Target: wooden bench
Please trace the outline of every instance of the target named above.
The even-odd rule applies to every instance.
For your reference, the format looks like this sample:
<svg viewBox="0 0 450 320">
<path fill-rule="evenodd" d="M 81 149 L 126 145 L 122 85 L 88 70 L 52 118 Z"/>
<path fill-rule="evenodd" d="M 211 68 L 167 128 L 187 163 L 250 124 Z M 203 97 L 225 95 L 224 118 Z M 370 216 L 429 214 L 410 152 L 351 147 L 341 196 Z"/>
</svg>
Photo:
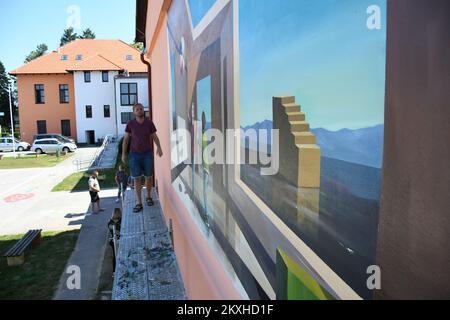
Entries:
<svg viewBox="0 0 450 320">
<path fill-rule="evenodd" d="M 42 242 L 41 233 L 42 230 L 29 230 L 22 238 L 22 239 L 15 243 L 4 255 L 7 259 L 8 266 L 18 266 L 24 264 L 25 260 L 25 251 L 32 245 L 38 245 Z"/>
</svg>

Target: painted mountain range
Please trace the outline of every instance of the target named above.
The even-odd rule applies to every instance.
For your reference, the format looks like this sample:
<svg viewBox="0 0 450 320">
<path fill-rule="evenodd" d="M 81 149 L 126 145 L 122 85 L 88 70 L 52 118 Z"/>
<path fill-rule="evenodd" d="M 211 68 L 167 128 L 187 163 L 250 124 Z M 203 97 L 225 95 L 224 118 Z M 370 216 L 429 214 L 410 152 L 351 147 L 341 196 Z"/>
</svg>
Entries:
<svg viewBox="0 0 450 320">
<path fill-rule="evenodd" d="M 384 125 L 379 125 L 355 130 L 345 129 L 337 131 L 331 131 L 321 128 L 310 130 L 317 136 L 317 143 L 321 148 L 322 156 L 325 157 L 363 165 L 376 168 L 382 168 L 383 152 L 384 130 Z M 259 130 L 264 129 L 271 130 L 273 125 L 271 120 L 266 120 L 244 128 L 244 130 L 252 129 Z"/>
</svg>

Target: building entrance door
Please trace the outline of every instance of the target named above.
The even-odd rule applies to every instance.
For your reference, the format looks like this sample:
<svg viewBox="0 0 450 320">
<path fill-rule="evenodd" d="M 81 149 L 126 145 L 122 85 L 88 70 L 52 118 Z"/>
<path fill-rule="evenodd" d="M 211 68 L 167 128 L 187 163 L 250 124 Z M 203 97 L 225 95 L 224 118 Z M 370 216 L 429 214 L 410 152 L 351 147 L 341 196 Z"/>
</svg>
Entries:
<svg viewBox="0 0 450 320">
<path fill-rule="evenodd" d="M 94 145 L 95 143 L 95 131 L 93 130 L 88 130 L 90 131 L 86 131 L 86 143 L 89 145 Z"/>
</svg>

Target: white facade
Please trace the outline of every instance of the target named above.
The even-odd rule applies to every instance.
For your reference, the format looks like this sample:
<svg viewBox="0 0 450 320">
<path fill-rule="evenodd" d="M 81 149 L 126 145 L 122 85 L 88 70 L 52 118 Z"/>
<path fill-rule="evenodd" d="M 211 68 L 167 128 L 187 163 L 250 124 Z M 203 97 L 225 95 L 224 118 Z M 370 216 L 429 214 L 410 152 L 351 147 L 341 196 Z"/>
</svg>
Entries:
<svg viewBox="0 0 450 320">
<path fill-rule="evenodd" d="M 122 113 L 133 113 L 133 106 L 122 105 L 121 100 L 121 83 L 136 84 L 137 90 L 137 101 L 144 105 L 147 112 L 149 107 L 148 90 L 148 81 L 146 76 L 132 76 L 126 77 L 120 74 L 116 71 L 109 71 L 108 76 L 109 82 L 103 82 L 102 71 L 91 71 L 91 82 L 85 82 L 85 77 L 84 72 L 74 72 L 75 94 L 75 102 L 78 143 L 83 144 L 91 144 L 103 139 L 107 135 L 112 135 L 122 137 L 124 134 L 126 123 L 122 123 Z M 92 107 L 92 118 L 87 117 L 86 110 L 87 105 Z M 105 117 L 105 106 L 109 106 L 109 117 Z"/>
<path fill-rule="evenodd" d="M 116 78 L 116 91 L 117 121 L 116 125 L 118 130 L 116 135 L 120 138 L 123 137 L 127 123 L 122 123 L 122 118 L 122 114 L 131 113 L 133 112 L 133 106 L 122 105 L 121 96 L 121 84 L 137 84 L 137 98 L 138 102 L 142 104 L 147 112 L 149 109 L 148 83 L 147 77 L 141 76 L 131 76 L 129 77 L 122 77 L 120 76 Z"/>
<path fill-rule="evenodd" d="M 110 134 L 116 135 L 116 125 L 114 78 L 118 73 L 117 71 L 109 71 L 109 82 L 102 82 L 102 71 L 91 71 L 91 82 L 85 82 L 84 72 L 74 72 L 75 96 L 75 105 L 78 143 L 92 143 L 89 139 L 90 131 L 94 133 L 95 142 Z M 92 106 L 92 118 L 88 118 L 86 112 L 86 106 Z M 104 106 L 109 106 L 110 112 L 110 118 L 104 116 Z"/>
</svg>

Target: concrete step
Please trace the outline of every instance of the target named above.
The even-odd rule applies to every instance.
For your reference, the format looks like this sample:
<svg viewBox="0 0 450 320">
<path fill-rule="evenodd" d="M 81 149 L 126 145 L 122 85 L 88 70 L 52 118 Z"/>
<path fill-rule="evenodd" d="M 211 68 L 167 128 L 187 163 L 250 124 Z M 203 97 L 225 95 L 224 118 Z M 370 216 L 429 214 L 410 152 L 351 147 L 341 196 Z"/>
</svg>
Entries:
<svg viewBox="0 0 450 320">
<path fill-rule="evenodd" d="M 296 144 L 297 148 L 298 148 L 302 151 L 317 152 L 320 154 L 320 147 L 314 144 Z"/>
<path fill-rule="evenodd" d="M 305 113 L 301 112 L 291 112 L 287 113 L 289 121 L 304 121 L 306 120 L 306 116 Z"/>
<path fill-rule="evenodd" d="M 276 101 L 280 103 L 281 104 L 286 104 L 295 103 L 295 97 L 293 96 L 288 96 L 284 97 L 274 97 L 274 101 Z"/>
<path fill-rule="evenodd" d="M 309 132 L 310 130 L 310 124 L 305 121 L 289 121 L 289 122 L 291 126 L 291 131 L 294 133 L 305 132 Z"/>
<path fill-rule="evenodd" d="M 301 109 L 300 105 L 293 103 L 289 103 L 287 104 L 283 104 L 284 109 L 285 107 L 285 112 L 287 113 L 300 112 L 301 110 Z"/>
<path fill-rule="evenodd" d="M 305 144 L 316 144 L 317 142 L 315 135 L 310 132 L 294 132 L 295 139 L 295 143 L 298 144 L 302 145 Z"/>
</svg>

